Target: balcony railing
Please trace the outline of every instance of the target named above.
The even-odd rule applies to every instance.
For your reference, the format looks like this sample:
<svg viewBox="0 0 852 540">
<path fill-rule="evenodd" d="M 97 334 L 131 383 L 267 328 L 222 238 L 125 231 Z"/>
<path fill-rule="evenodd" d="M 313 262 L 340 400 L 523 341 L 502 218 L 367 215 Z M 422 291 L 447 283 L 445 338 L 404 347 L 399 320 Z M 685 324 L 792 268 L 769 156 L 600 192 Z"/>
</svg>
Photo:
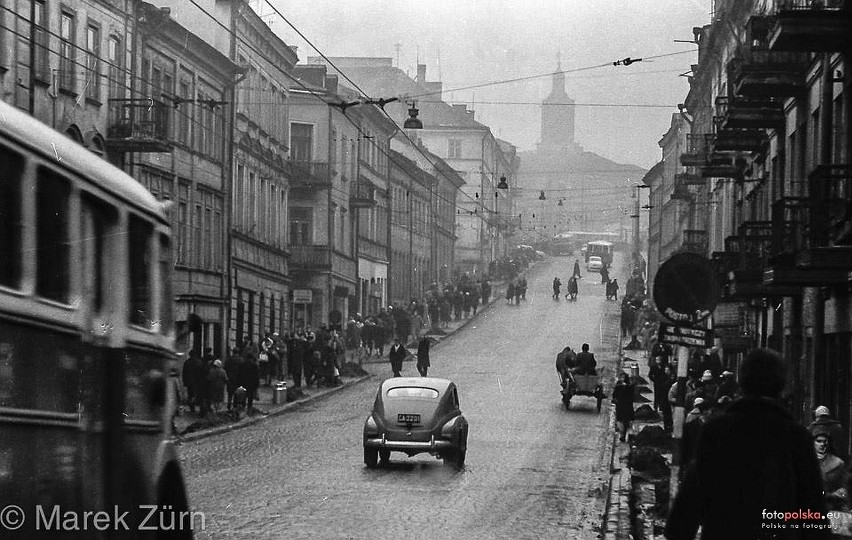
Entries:
<svg viewBox="0 0 852 540">
<path fill-rule="evenodd" d="M 772 240 L 772 221 L 746 221 L 741 224 L 738 229 L 739 237 L 740 268 L 744 270 L 755 270 L 764 268 L 771 254 Z"/>
<path fill-rule="evenodd" d="M 813 246 L 844 245 L 852 244 L 852 165 L 838 164 L 822 165 L 815 168 L 809 176 L 809 187 L 811 198 L 811 214 L 812 218 L 811 241 Z"/>
<path fill-rule="evenodd" d="M 361 180 L 350 183 L 350 206 L 358 208 L 363 207 L 371 207 L 377 205 L 376 194 L 376 188 L 371 182 Z"/>
<path fill-rule="evenodd" d="M 715 119 L 717 128 L 712 148 L 713 152 L 765 153 L 768 147 L 769 141 L 765 131 L 758 129 L 725 129 L 720 127 L 721 119 L 717 116 Z"/>
<path fill-rule="evenodd" d="M 702 230 L 693 230 L 687 229 L 682 232 L 681 250 L 691 252 L 702 254 L 706 254 L 708 245 L 708 236 L 706 231 Z"/>
<path fill-rule="evenodd" d="M 680 155 L 681 164 L 685 166 L 700 166 L 707 162 L 708 157 L 712 144 L 713 134 L 696 133 L 698 134 L 687 134 L 686 139 L 686 145 L 685 152 Z"/>
<path fill-rule="evenodd" d="M 388 246 L 378 243 L 365 238 L 358 238 L 358 255 L 379 261 L 388 261 Z"/>
<path fill-rule="evenodd" d="M 172 147 L 170 119 L 172 114 L 172 108 L 161 101 L 145 98 L 134 99 L 109 99 L 108 103 L 109 111 L 109 124 L 107 132 L 106 145 L 112 149 L 125 152 L 170 152 Z"/>
<path fill-rule="evenodd" d="M 776 129 L 783 126 L 785 119 L 782 103 L 768 98 L 751 98 L 720 96 L 716 98 L 716 115 L 718 119 L 718 127 L 722 129 Z"/>
<path fill-rule="evenodd" d="M 289 160 L 290 176 L 290 185 L 294 188 L 323 189 L 331 187 L 330 168 L 328 162 L 306 161 L 299 161 Z"/>
<path fill-rule="evenodd" d="M 706 179 L 699 174 L 692 172 L 677 173 L 674 178 L 675 190 L 680 186 L 686 187 L 695 186 L 702 186 L 706 185 Z"/>
<path fill-rule="evenodd" d="M 356 277 L 357 263 L 354 259 L 337 252 L 326 245 L 291 245 L 289 249 L 290 255 L 290 267 L 296 272 L 332 271 L 344 276 Z"/>
<path fill-rule="evenodd" d="M 850 46 L 849 29 L 852 25 L 852 0 L 780 0 L 776 2 L 774 24 L 769 34 L 768 43 L 773 50 L 785 51 L 828 52 L 842 51 Z"/>
<path fill-rule="evenodd" d="M 791 262 L 795 255 L 809 247 L 809 202 L 807 198 L 799 197 L 786 197 L 776 200 L 772 205 L 772 243 L 771 256 L 780 264 L 786 264 Z"/>
<path fill-rule="evenodd" d="M 806 92 L 805 76 L 808 60 L 807 53 L 769 50 L 764 48 L 753 47 L 744 49 L 739 55 L 731 59 L 728 65 L 728 76 L 734 95 L 753 98 L 794 97 Z"/>
</svg>

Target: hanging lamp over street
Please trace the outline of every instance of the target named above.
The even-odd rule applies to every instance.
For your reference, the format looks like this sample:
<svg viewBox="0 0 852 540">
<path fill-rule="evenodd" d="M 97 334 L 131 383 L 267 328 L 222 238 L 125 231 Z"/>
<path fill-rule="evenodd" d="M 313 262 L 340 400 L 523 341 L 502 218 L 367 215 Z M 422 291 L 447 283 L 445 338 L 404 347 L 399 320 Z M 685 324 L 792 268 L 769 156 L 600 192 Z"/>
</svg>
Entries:
<svg viewBox="0 0 852 540">
<path fill-rule="evenodd" d="M 499 182 L 497 186 L 498 189 L 508 189 L 508 187 L 507 180 L 505 176 L 501 176 Z"/>
<path fill-rule="evenodd" d="M 423 129 L 423 124 L 421 120 L 417 118 L 419 111 L 416 107 L 416 102 L 412 100 L 409 104 L 409 110 L 408 108 L 409 117 L 405 121 L 403 127 L 406 129 Z"/>
<path fill-rule="evenodd" d="M 545 192 L 546 191 L 542 190 L 540 192 L 539 200 L 546 200 Z"/>
</svg>

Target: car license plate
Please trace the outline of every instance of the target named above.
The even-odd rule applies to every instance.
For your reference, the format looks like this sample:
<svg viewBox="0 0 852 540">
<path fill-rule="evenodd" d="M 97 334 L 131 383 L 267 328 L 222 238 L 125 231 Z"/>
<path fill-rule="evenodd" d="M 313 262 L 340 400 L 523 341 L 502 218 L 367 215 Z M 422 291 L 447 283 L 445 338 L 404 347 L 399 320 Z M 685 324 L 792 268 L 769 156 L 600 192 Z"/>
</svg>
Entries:
<svg viewBox="0 0 852 540">
<path fill-rule="evenodd" d="M 398 422 L 408 424 L 419 423 L 421 418 L 419 414 L 398 414 Z"/>
</svg>

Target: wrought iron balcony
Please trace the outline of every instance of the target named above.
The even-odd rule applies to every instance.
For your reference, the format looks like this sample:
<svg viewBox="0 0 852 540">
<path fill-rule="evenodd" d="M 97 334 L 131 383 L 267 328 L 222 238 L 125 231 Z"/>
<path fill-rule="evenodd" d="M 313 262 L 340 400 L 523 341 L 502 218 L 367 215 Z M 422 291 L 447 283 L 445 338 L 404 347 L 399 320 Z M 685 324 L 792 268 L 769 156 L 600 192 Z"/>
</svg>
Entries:
<svg viewBox="0 0 852 540">
<path fill-rule="evenodd" d="M 782 103 L 768 98 L 751 98 L 720 96 L 716 98 L 716 118 L 718 118 L 717 126 L 721 129 L 776 129 L 782 127 L 785 121 Z"/>
<path fill-rule="evenodd" d="M 744 46 L 738 49 L 736 54 L 727 65 L 729 85 L 732 95 L 754 98 L 789 97 L 799 96 L 806 92 L 805 73 L 809 60 L 807 52 L 771 50 L 769 46 L 769 34 L 775 20 L 772 16 L 756 15 L 750 18 L 746 26 L 746 37 Z"/>
<path fill-rule="evenodd" d="M 811 198 L 813 222 L 811 239 L 814 246 L 843 245 L 852 245 L 852 165 L 838 164 L 818 165 L 809 176 L 809 191 Z"/>
<path fill-rule="evenodd" d="M 772 254 L 771 263 L 764 273 L 763 278 L 764 285 L 772 288 L 774 293 L 779 294 L 779 288 L 785 291 L 793 286 L 792 294 L 800 294 L 801 287 L 827 285 L 834 283 L 843 283 L 846 279 L 847 270 L 801 266 L 797 264 L 802 254 L 809 252 L 810 199 L 802 197 L 785 197 L 774 202 L 772 206 Z"/>
<path fill-rule="evenodd" d="M 315 272 L 330 271 L 341 275 L 355 277 L 357 269 L 357 262 L 352 258 L 337 252 L 327 245 L 289 245 L 290 258 L 289 260 L 291 271 L 297 274 L 308 275 Z"/>
<path fill-rule="evenodd" d="M 109 115 L 109 124 L 107 132 L 106 145 L 113 150 L 127 152 L 172 152 L 172 137 L 170 121 L 172 114 L 172 107 L 160 101 L 146 98 L 136 98 L 134 99 L 108 99 Z"/>
<path fill-rule="evenodd" d="M 765 153 L 769 143 L 768 138 L 765 131 L 758 129 L 717 129 L 713 145 L 713 152 Z M 717 128 L 720 122 L 717 119 Z"/>
<path fill-rule="evenodd" d="M 377 203 L 375 186 L 371 182 L 364 180 L 358 180 L 350 184 L 350 207 L 357 208 L 367 208 L 375 206 Z"/>
<path fill-rule="evenodd" d="M 714 149 L 713 153 L 711 153 L 707 163 L 699 167 L 700 173 L 703 178 L 738 178 L 742 175 L 743 167 L 736 160 L 735 154 L 728 152 L 718 152 Z"/>
<path fill-rule="evenodd" d="M 849 30 L 852 26 L 852 0 L 778 0 L 776 4 L 773 25 L 768 36 L 769 45 L 774 51 L 832 52 L 846 50 L 850 45 Z"/>
<path fill-rule="evenodd" d="M 290 171 L 290 184 L 291 188 L 300 189 L 324 189 L 332 187 L 329 164 L 327 162 L 307 161 L 296 161 L 292 160 L 288 162 Z"/>
<path fill-rule="evenodd" d="M 700 166 L 706 163 L 712 145 L 713 135 L 709 134 L 698 133 L 696 134 L 687 134 L 686 139 L 686 148 L 684 153 L 680 155 L 681 164 L 685 166 Z"/>
<path fill-rule="evenodd" d="M 708 244 L 708 236 L 706 231 L 702 230 L 695 230 L 687 229 L 682 232 L 681 247 L 682 251 L 697 253 L 704 255 L 706 255 Z"/>
<path fill-rule="evenodd" d="M 690 186 L 703 186 L 707 183 L 705 178 L 694 172 L 685 172 L 676 174 L 674 179 L 675 189 L 679 186 L 689 187 Z"/>
</svg>

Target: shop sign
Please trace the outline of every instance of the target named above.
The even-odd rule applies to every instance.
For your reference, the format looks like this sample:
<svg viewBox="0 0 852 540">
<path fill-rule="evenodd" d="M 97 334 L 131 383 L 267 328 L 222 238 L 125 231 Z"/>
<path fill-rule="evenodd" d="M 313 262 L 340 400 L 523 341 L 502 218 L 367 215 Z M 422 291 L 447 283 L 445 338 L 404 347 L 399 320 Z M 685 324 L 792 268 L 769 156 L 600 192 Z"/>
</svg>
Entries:
<svg viewBox="0 0 852 540">
<path fill-rule="evenodd" d="M 310 289 L 293 289 L 293 302 L 297 304 L 312 304 L 312 295 L 313 291 Z"/>
</svg>

